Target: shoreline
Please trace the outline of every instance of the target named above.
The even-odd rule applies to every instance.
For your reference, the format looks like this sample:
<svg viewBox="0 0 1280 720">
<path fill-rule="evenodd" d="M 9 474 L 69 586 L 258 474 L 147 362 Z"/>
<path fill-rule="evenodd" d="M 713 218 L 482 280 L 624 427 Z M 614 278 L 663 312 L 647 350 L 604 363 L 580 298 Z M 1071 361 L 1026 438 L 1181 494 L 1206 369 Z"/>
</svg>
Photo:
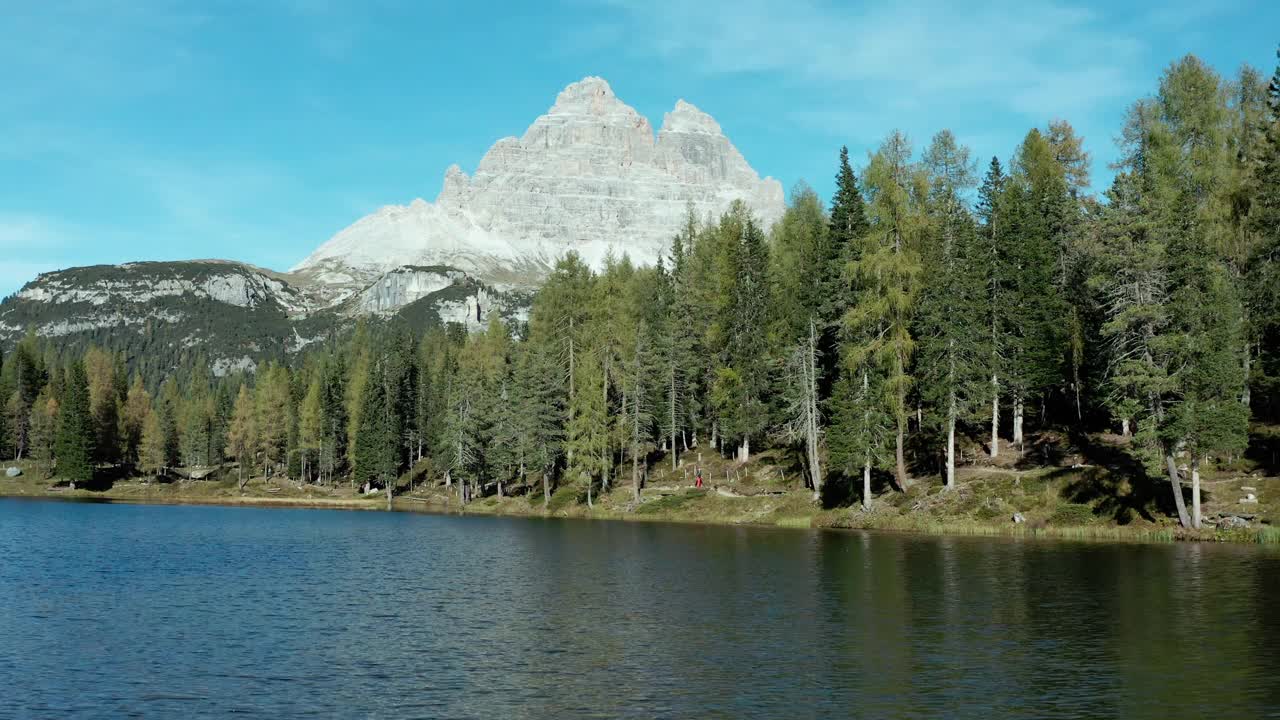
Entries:
<svg viewBox="0 0 1280 720">
<path fill-rule="evenodd" d="M 672 492 L 639 506 L 661 505 L 672 497 L 704 501 L 734 501 L 732 509 L 719 506 L 699 512 L 697 507 L 663 508 L 646 512 L 612 506 L 610 495 L 601 496 L 597 508 L 561 503 L 550 512 L 542 506 L 540 494 L 532 505 L 528 496 L 482 498 L 462 507 L 441 493 L 397 495 L 388 509 L 385 495 L 312 495 L 252 493 L 240 494 L 189 493 L 171 484 L 156 486 L 128 484 L 103 491 L 0 486 L 0 499 L 45 500 L 86 503 L 404 512 L 421 514 L 631 522 L 648 522 L 745 527 L 864 531 L 939 537 L 987 537 L 1120 543 L 1204 542 L 1238 544 L 1280 545 L 1280 528 L 1264 525 L 1247 528 L 1186 530 L 1170 525 L 1122 525 L 1107 521 L 1076 525 L 1018 524 L 967 519 L 894 514 L 850 508 L 823 509 L 813 506 L 809 492 L 794 492 L 780 496 L 718 496 L 713 490 Z M 630 490 L 614 489 L 629 496 Z"/>
</svg>

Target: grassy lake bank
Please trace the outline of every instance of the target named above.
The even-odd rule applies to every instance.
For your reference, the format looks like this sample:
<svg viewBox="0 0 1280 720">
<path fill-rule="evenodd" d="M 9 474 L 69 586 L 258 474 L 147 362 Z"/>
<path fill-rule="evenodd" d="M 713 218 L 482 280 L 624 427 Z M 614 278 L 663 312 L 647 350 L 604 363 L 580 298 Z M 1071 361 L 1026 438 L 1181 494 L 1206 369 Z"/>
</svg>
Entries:
<svg viewBox="0 0 1280 720">
<path fill-rule="evenodd" d="M 1103 477 L 1096 468 L 1045 468 L 1023 471 L 1000 468 L 966 468 L 954 490 L 919 480 L 904 493 L 882 492 L 867 511 L 857 504 L 827 507 L 788 478 L 785 470 L 766 454 L 735 472 L 730 464 L 704 463 L 705 475 L 722 479 L 699 490 L 685 483 L 684 468 L 654 473 L 637 500 L 628 482 L 596 492 L 588 506 L 585 486 L 567 485 L 557 489 L 546 504 L 539 487 L 523 488 L 514 496 L 487 495 L 462 506 L 454 489 L 435 484 L 399 485 L 391 507 L 398 511 L 461 514 L 890 531 L 936 535 L 1031 537 L 1128 542 L 1206 541 L 1248 543 L 1280 543 L 1280 529 L 1271 524 L 1277 508 L 1269 499 L 1280 497 L 1280 479 L 1251 477 L 1246 480 L 1264 502 L 1241 505 L 1237 488 L 1226 488 L 1221 479 L 1207 482 L 1206 518 L 1246 517 L 1248 527 L 1206 527 L 1198 531 L 1180 529 L 1172 519 L 1150 511 L 1155 499 Z M 241 492 L 233 473 L 209 480 L 145 481 L 131 477 L 88 489 L 53 482 L 33 470 L 15 478 L 0 478 L 0 496 L 135 503 L 387 510 L 386 492 L 364 494 L 347 483 L 328 487 L 283 480 L 252 479 Z"/>
</svg>

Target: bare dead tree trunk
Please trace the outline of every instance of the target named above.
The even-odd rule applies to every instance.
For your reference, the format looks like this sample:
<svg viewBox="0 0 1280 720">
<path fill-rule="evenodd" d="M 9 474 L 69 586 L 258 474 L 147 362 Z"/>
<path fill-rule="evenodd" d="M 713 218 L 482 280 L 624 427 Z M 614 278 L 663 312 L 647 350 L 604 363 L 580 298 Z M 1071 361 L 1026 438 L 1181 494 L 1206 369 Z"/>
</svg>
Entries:
<svg viewBox="0 0 1280 720">
<path fill-rule="evenodd" d="M 868 455 L 867 461 L 863 462 L 863 510 L 868 510 L 872 509 L 872 460 Z"/>
<path fill-rule="evenodd" d="M 1173 494 L 1180 525 L 1184 528 L 1191 528 L 1191 520 L 1187 511 L 1181 489 L 1180 479 L 1172 445 L 1167 445 L 1165 449 L 1165 460 L 1171 488 Z"/>
<path fill-rule="evenodd" d="M 1024 407 L 1022 398 L 1019 394 L 1015 396 L 1013 408 L 1013 442 L 1018 448 L 1020 452 L 1023 448 L 1024 438 L 1023 430 L 1024 416 Z"/>
<path fill-rule="evenodd" d="M 640 415 L 638 380 L 637 377 L 637 397 L 635 401 L 632 415 L 633 421 L 632 444 L 631 452 L 632 460 L 632 481 L 634 496 L 638 502 L 641 495 L 640 487 L 639 466 L 639 449 Z"/>
<path fill-rule="evenodd" d="M 1241 395 L 1241 401 L 1247 412 L 1251 406 L 1251 394 L 1250 379 L 1252 360 L 1252 343 L 1246 339 L 1243 359 L 1245 380 Z"/>
<path fill-rule="evenodd" d="M 905 460 L 904 445 L 905 435 L 902 418 L 899 418 L 896 431 L 895 460 L 895 465 L 896 479 L 900 490 L 905 492 L 907 488 L 907 475 L 905 465 Z"/>
<path fill-rule="evenodd" d="M 824 478 L 819 450 L 820 438 L 816 357 L 817 353 L 815 322 L 810 318 L 809 338 L 804 367 L 805 382 L 804 393 L 806 428 L 806 440 L 815 499 L 820 499 Z"/>
<path fill-rule="evenodd" d="M 957 417 L 956 399 L 954 390 L 952 388 L 949 399 L 948 422 L 948 431 L 946 453 L 946 488 L 952 490 L 955 486 L 955 441 Z"/>
<path fill-rule="evenodd" d="M 669 416 L 671 436 L 670 439 L 670 448 L 672 467 L 673 474 L 677 468 L 677 449 L 676 445 L 677 427 L 675 370 L 675 363 L 672 362 L 669 369 Z"/>
<path fill-rule="evenodd" d="M 1200 456 L 1193 452 L 1191 462 L 1192 496 L 1192 526 L 1197 529 L 1200 529 L 1202 524 L 1201 503 L 1200 462 Z"/>
<path fill-rule="evenodd" d="M 548 469 L 544 467 L 542 474 L 542 487 L 544 498 L 544 510 L 549 508 L 549 502 L 551 497 L 549 488 Z"/>
<path fill-rule="evenodd" d="M 906 404 L 905 390 L 901 387 L 897 389 L 896 428 L 895 465 L 896 479 L 900 490 L 906 492 L 908 484 L 907 473 L 905 461 L 905 427 L 907 420 L 905 415 L 906 409 Z M 901 353 L 895 354 L 896 373 L 900 378 L 904 372 L 904 360 Z"/>
<path fill-rule="evenodd" d="M 992 387 L 991 426 L 990 457 L 994 458 L 999 456 L 999 391 L 1000 387 L 997 374 L 993 373 L 991 381 Z"/>
</svg>

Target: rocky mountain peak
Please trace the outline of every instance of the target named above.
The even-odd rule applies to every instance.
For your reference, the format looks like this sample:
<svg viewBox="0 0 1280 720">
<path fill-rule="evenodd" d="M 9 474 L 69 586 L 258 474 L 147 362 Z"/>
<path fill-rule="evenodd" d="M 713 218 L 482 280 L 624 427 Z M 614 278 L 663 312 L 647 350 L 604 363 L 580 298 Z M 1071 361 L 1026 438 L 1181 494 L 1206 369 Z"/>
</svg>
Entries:
<svg viewBox="0 0 1280 720">
<path fill-rule="evenodd" d="M 714 118 L 682 99 L 664 117 L 662 132 L 655 137 L 650 121 L 616 96 L 605 79 L 591 76 L 565 87 L 547 113 L 535 119 L 521 137 L 504 137 L 493 144 L 469 178 L 456 164 L 446 171 L 442 191 L 433 204 L 417 201 L 397 212 L 376 212 L 338 233 L 294 269 L 321 282 L 368 283 L 401 265 L 453 266 L 497 286 L 536 286 L 557 258 L 571 250 L 598 267 L 610 251 L 642 263 L 654 263 L 683 224 L 690 205 L 699 216 L 719 215 L 735 200 L 745 200 L 766 226 L 781 216 L 785 205 L 781 185 L 771 178 L 761 179 L 727 138 Z"/>
<path fill-rule="evenodd" d="M 571 112 L 584 109 L 597 112 L 618 101 L 609 83 L 602 78 L 594 76 L 588 76 L 579 81 L 572 83 L 559 93 L 550 111 L 553 115 L 558 112 Z"/>
<path fill-rule="evenodd" d="M 702 133 L 714 135 L 723 135 L 722 129 L 712 117 L 692 104 L 680 98 L 672 111 L 665 114 L 660 134 L 665 133 Z"/>
</svg>

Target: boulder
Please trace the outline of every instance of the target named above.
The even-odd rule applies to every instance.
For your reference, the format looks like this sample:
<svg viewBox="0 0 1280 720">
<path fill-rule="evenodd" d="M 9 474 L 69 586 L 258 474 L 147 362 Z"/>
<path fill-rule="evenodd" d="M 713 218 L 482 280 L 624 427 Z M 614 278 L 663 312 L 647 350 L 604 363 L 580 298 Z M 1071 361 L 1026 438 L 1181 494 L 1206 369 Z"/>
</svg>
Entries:
<svg viewBox="0 0 1280 720">
<path fill-rule="evenodd" d="M 1027 522 L 1023 514 L 1019 512 L 1015 512 L 1012 517 L 1012 521 L 1016 524 L 1021 524 Z"/>
<path fill-rule="evenodd" d="M 10 478 L 14 478 L 18 477 L 22 475 L 22 470 L 17 467 L 9 467 L 5 472 L 6 477 Z"/>
<path fill-rule="evenodd" d="M 1250 525 L 1249 521 L 1241 517 L 1232 515 L 1228 515 L 1221 518 L 1218 523 L 1218 527 L 1227 529 L 1248 528 Z"/>
</svg>

